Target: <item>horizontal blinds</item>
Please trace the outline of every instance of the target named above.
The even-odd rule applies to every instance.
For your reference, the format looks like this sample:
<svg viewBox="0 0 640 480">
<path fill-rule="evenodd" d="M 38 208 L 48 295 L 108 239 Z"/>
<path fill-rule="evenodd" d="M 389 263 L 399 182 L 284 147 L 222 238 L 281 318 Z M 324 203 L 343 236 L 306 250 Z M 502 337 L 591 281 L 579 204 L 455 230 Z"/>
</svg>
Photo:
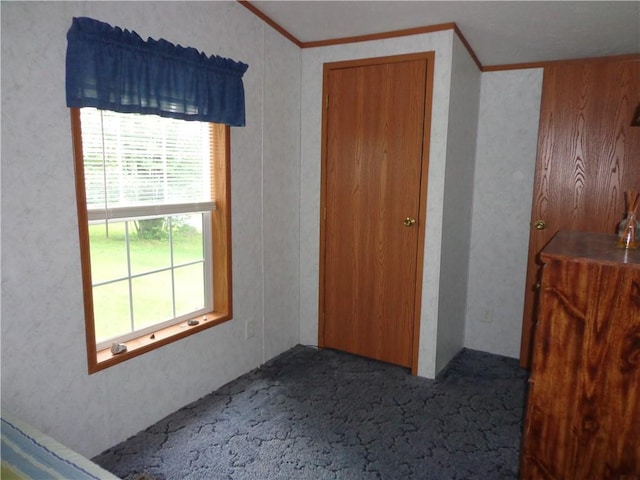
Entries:
<svg viewBox="0 0 640 480">
<path fill-rule="evenodd" d="M 212 211 L 216 209 L 215 201 L 183 204 L 170 204 L 112 208 L 100 209 L 88 209 L 88 220 L 91 221 L 147 217 L 153 217 L 192 213 Z"/>
<path fill-rule="evenodd" d="M 82 135 L 87 207 L 89 211 L 104 210 L 100 218 L 121 218 L 135 212 L 170 212 L 187 204 L 196 204 L 198 210 L 202 209 L 203 201 L 206 206 L 205 210 L 211 210 L 210 163 L 209 124 L 199 122 L 188 122 L 149 115 L 123 114 L 84 107 L 81 111 Z"/>
</svg>

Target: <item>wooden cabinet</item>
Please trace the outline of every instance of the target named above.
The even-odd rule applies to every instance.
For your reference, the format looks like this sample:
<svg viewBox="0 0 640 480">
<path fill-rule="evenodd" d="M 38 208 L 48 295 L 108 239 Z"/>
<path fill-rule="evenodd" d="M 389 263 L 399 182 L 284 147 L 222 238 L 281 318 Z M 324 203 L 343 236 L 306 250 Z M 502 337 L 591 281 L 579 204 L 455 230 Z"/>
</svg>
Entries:
<svg viewBox="0 0 640 480">
<path fill-rule="evenodd" d="M 606 479 L 640 479 L 640 250 L 630 251 L 616 248 L 616 235 L 561 231 L 541 253 L 543 269 L 539 316 L 536 327 L 532 369 L 524 430 L 521 469 L 521 479 L 595 480 Z"/>
</svg>

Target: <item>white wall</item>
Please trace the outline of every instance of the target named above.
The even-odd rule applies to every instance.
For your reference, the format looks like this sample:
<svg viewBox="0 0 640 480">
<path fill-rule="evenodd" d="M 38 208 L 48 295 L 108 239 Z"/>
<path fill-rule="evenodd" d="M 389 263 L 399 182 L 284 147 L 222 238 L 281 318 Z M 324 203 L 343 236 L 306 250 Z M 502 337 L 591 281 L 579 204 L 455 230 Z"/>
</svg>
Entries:
<svg viewBox="0 0 640 480">
<path fill-rule="evenodd" d="M 474 169 L 480 90 L 480 80 L 481 72 L 458 37 L 454 35 L 449 114 L 443 209 L 442 242 L 437 340 L 436 371 L 440 371 L 464 345 L 464 340 L 470 243 Z"/>
<path fill-rule="evenodd" d="M 229 2 L 1 2 L 2 78 L 2 406 L 85 455 L 93 455 L 133 434 L 181 407 L 298 343 L 298 203 L 300 50 L 271 31 L 264 23 L 238 3 Z M 251 65 L 245 76 L 247 127 L 232 129 L 232 231 L 234 320 L 92 375 L 87 374 L 82 296 L 69 113 L 65 103 L 65 66 L 66 34 L 73 16 L 88 16 L 150 36 L 242 61 Z M 256 322 L 256 336 L 245 341 L 246 321 Z"/>
<path fill-rule="evenodd" d="M 482 74 L 476 161 L 465 339 L 465 347 L 513 357 L 519 356 L 528 249 L 529 225 L 538 133 L 539 113 L 542 85 L 542 68 L 499 72 L 488 72 Z"/>
<path fill-rule="evenodd" d="M 264 57 L 265 73 L 265 92 L 270 92 L 264 97 L 265 119 L 263 178 L 264 182 L 263 209 L 264 213 L 264 282 L 265 310 L 264 360 L 270 359 L 299 342 L 299 254 L 300 210 L 299 206 L 300 190 L 300 73 L 301 54 L 300 49 L 269 27 L 265 27 Z"/>
<path fill-rule="evenodd" d="M 462 346 L 514 357 L 519 355 L 520 335 L 528 242 L 528 226 L 535 162 L 542 75 L 542 69 L 481 73 L 458 38 L 451 31 L 431 34 L 302 50 L 302 127 L 300 205 L 300 343 L 317 344 L 318 280 L 322 65 L 326 62 L 434 50 L 436 55 L 429 175 L 418 368 L 419 375 L 433 378 Z M 505 218 L 512 218 L 517 227 L 497 235 L 496 228 L 500 228 Z"/>
<path fill-rule="evenodd" d="M 2 308 L 2 406 L 86 455 L 96 454 L 299 342 L 317 344 L 318 268 L 322 62 L 426 51 L 436 51 L 418 374 L 433 377 L 460 343 L 462 323 L 459 311 L 467 288 L 465 346 L 517 357 L 542 71 L 530 70 L 482 74 L 475 174 L 472 175 L 477 72 L 451 31 L 299 51 L 238 3 L 232 2 L 2 2 Z M 232 129 L 232 191 L 234 320 L 91 376 L 87 375 L 81 283 L 69 117 L 65 102 L 64 76 L 65 36 L 73 16 L 90 16 L 140 33 L 246 62 L 247 127 Z M 464 251 L 465 223 L 450 228 L 449 223 L 459 210 L 467 220 L 470 196 L 465 189 L 474 177 L 471 247 Z M 469 254 L 468 286 L 455 277 Z M 256 322 L 256 336 L 245 341 L 245 322 Z"/>
<path fill-rule="evenodd" d="M 447 130 L 449 114 L 449 93 L 451 82 L 451 65 L 453 32 L 449 30 L 434 33 L 302 50 L 302 125 L 300 207 L 301 216 L 300 231 L 300 342 L 306 344 L 318 344 L 318 289 L 320 170 L 321 161 L 322 77 L 323 63 L 345 60 L 430 51 L 436 51 L 431 138 L 429 156 L 429 185 L 427 199 L 427 218 L 425 246 L 418 372 L 420 376 L 433 377 L 436 372 L 436 343 L 437 333 L 441 243 L 445 169 L 447 149 Z"/>
</svg>

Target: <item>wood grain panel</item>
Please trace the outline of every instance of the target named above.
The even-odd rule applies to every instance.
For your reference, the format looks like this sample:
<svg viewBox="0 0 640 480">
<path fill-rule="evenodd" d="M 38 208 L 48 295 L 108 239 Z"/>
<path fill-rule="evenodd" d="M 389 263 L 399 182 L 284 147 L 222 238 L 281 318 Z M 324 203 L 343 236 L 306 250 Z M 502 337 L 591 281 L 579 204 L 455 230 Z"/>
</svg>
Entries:
<svg viewBox="0 0 640 480">
<path fill-rule="evenodd" d="M 640 381 L 640 254 L 628 264 L 589 259 L 588 254 L 576 252 L 575 258 L 543 253 L 544 268 L 538 329 L 535 347 L 525 427 L 521 474 L 522 479 L 640 479 Z M 611 250 L 616 250 L 614 235 L 610 239 Z"/>
<path fill-rule="evenodd" d="M 632 115 L 640 100 L 640 56 L 630 58 L 559 63 L 545 66 L 537 158 L 532 207 L 530 240 L 521 350 L 521 365 L 527 367 L 529 363 L 538 300 L 536 287 L 540 279 L 539 252 L 560 229 L 594 232 L 613 233 L 625 212 L 623 192 L 628 189 L 640 190 L 640 128 L 631 126 Z M 533 226 L 539 219 L 546 223 L 545 230 L 538 230 Z"/>
</svg>

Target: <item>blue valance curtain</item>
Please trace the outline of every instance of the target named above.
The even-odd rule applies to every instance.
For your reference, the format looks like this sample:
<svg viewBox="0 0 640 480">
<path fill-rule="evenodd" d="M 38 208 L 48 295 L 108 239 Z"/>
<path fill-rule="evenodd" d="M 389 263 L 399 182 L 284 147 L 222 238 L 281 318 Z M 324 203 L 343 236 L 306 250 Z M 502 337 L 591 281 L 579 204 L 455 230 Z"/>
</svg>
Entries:
<svg viewBox="0 0 640 480">
<path fill-rule="evenodd" d="M 89 18 L 73 18 L 72 25 L 67 34 L 68 44 L 66 58 L 66 94 L 68 107 L 92 107 L 126 113 L 152 114 L 184 120 L 193 120 L 228 124 L 232 126 L 245 126 L 244 90 L 242 77 L 249 65 L 219 56 L 207 56 L 193 48 L 176 45 L 162 39 L 145 41 L 135 32 L 126 30 Z"/>
</svg>

